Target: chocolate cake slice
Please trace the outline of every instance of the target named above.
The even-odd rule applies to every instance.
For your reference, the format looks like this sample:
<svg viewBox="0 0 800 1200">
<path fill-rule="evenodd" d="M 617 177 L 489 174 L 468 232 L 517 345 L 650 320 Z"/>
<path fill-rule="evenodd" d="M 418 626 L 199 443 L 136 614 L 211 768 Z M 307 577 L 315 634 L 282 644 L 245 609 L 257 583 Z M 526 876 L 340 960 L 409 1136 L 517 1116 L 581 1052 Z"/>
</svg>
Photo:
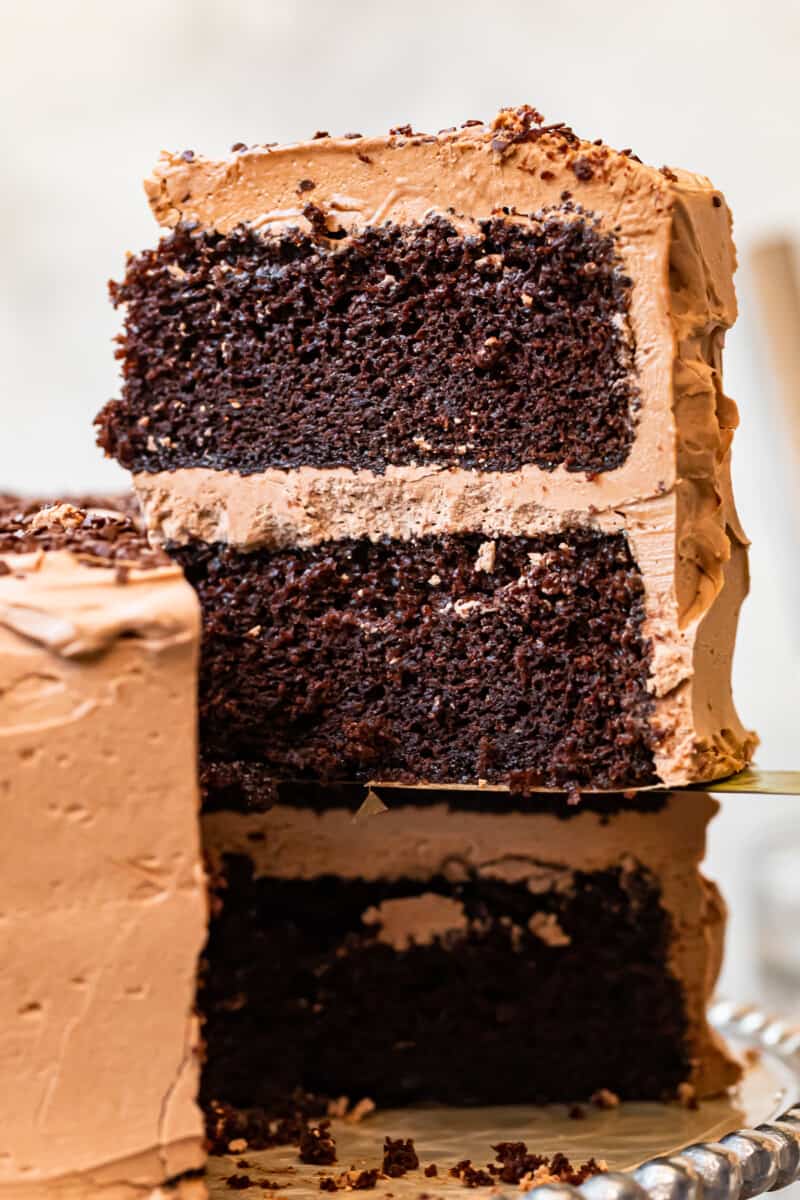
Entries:
<svg viewBox="0 0 800 1200">
<path fill-rule="evenodd" d="M 206 933 L 205 881 L 200 857 L 196 765 L 196 680 L 199 627 L 198 602 L 176 566 L 122 515 L 61 505 L 33 513 L 24 501 L 10 500 L 0 511 L 0 788 L 4 821 L 0 885 L 3 973 L 0 989 L 0 1192 L 29 1197 L 203 1196 L 194 1174 L 203 1164 L 202 1124 L 195 1102 L 199 1069 L 194 1004 L 196 964 Z"/>
<path fill-rule="evenodd" d="M 721 346 L 735 315 L 730 212 L 709 180 L 682 171 L 656 170 L 523 108 L 430 137 L 400 127 L 384 138 L 322 136 L 297 145 L 239 147 L 221 162 L 190 152 L 164 156 L 146 185 L 153 212 L 166 231 L 158 246 L 133 257 L 111 296 L 125 311 L 122 395 L 98 417 L 99 443 L 133 472 L 151 533 L 180 561 L 199 593 L 204 615 L 201 738 L 206 767 L 253 791 L 253 779 L 344 780 L 505 788 L 618 789 L 716 779 L 744 766 L 756 745 L 732 706 L 730 672 L 738 609 L 747 588 L 746 543 L 732 501 L 729 472 L 736 407 L 722 392 Z"/>
<path fill-rule="evenodd" d="M 387 812 L 372 792 L 354 821 L 351 797 L 323 791 L 302 792 L 260 814 L 219 811 L 203 817 L 203 838 L 213 866 L 216 896 L 199 992 L 206 1043 L 202 1098 L 211 1113 L 223 1105 L 281 1113 L 297 1092 L 375 1102 L 379 1108 L 429 1100 L 460 1105 L 579 1101 L 604 1088 L 627 1100 L 673 1097 L 683 1083 L 698 1097 L 717 1093 L 739 1078 L 739 1069 L 707 1026 L 705 1011 L 720 963 L 725 910 L 715 887 L 699 873 L 707 824 L 717 805 L 708 795 L 655 795 L 649 804 L 612 797 L 602 808 L 566 809 L 560 797 L 512 798 L 502 813 L 480 808 L 454 793 L 386 792 Z"/>
</svg>

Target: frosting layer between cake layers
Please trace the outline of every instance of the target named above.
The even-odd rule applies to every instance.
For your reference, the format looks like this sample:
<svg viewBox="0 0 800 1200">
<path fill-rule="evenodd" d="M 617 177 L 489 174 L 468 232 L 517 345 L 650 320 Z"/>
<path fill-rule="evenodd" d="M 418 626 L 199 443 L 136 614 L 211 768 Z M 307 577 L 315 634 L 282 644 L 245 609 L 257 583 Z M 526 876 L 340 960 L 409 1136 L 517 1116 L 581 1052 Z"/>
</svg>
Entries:
<svg viewBox="0 0 800 1200">
<path fill-rule="evenodd" d="M 201 1000 L 210 1037 L 203 1095 L 242 1106 L 277 1103 L 295 1087 L 374 1098 L 382 1106 L 422 1099 L 459 1103 L 576 1100 L 603 1086 L 629 1096 L 657 1098 L 690 1081 L 700 1095 L 716 1094 L 739 1078 L 739 1068 L 707 1025 L 705 1011 L 720 965 L 726 911 L 717 889 L 699 873 L 707 824 L 718 805 L 708 796 L 671 795 L 657 811 L 582 812 L 567 819 L 552 811 L 455 811 L 441 798 L 429 804 L 400 801 L 387 792 L 388 811 L 355 819 L 346 808 L 306 808 L 281 803 L 265 814 L 218 812 L 203 817 L 203 837 L 220 886 L 207 952 Z"/>
<path fill-rule="evenodd" d="M 0 877 L 0 942 L 5 967 L 0 985 L 0 1195 L 21 1200 L 37 1197 L 126 1200 L 170 1195 L 200 1200 L 206 1190 L 191 1174 L 203 1165 L 202 1123 L 196 1106 L 198 1025 L 193 1011 L 197 957 L 205 937 L 206 901 L 197 822 L 195 698 L 199 617 L 195 598 L 175 566 L 144 549 L 99 557 L 68 528 L 76 510 L 61 509 L 68 523 L 48 542 L 44 533 L 0 537 L 0 786 L 5 820 Z"/>
<path fill-rule="evenodd" d="M 191 390 L 158 396 L 161 376 L 173 387 L 179 355 L 100 418 L 102 442 L 131 467 L 153 536 L 174 546 L 201 541 L 247 551 L 320 546 L 342 538 L 408 541 L 432 535 L 479 533 L 489 541 L 512 535 L 529 537 L 579 528 L 624 534 L 643 584 L 644 620 L 639 631 L 650 656 L 647 685 L 653 776 L 670 785 L 723 776 L 745 765 L 756 742 L 740 723 L 730 695 L 730 666 L 739 606 L 747 590 L 746 544 L 730 490 L 730 445 L 738 414 L 722 389 L 721 356 L 725 330 L 735 321 L 734 254 L 727 206 L 708 180 L 682 171 L 659 171 L 559 129 L 541 131 L 525 111 L 501 113 L 491 128 L 472 126 L 430 138 L 398 132 L 387 139 L 324 139 L 282 148 L 254 147 L 221 162 L 190 155 L 164 157 L 146 186 L 153 210 L 167 228 L 194 222 L 196 238 L 260 237 L 274 259 L 276 245 L 289 260 L 308 238 L 331 267 L 372 229 L 414 230 L 439 217 L 469 244 L 488 237 L 486 221 L 509 224 L 534 238 L 554 222 L 568 232 L 581 226 L 585 258 L 574 270 L 607 272 L 618 308 L 597 338 L 621 331 L 614 386 L 622 394 L 631 437 L 608 462 L 585 471 L 565 454 L 559 463 L 532 439 L 528 459 L 507 470 L 483 469 L 503 447 L 492 442 L 492 412 L 501 413 L 504 385 L 522 421 L 526 408 L 503 372 L 502 355 L 518 353 L 521 331 L 505 342 L 499 300 L 518 287 L 520 310 L 531 314 L 530 336 L 547 355 L 547 320 L 566 306 L 582 316 L 597 298 L 549 278 L 538 263 L 530 291 L 511 255 L 468 260 L 469 269 L 490 273 L 479 295 L 490 316 L 463 336 L 478 373 L 464 385 L 497 397 L 458 444 L 458 421 L 468 426 L 471 415 L 444 399 L 435 437 L 422 421 L 414 455 L 399 462 L 388 429 L 383 457 L 364 469 L 360 422 L 371 422 L 369 368 L 355 409 L 345 372 L 324 387 L 341 400 L 340 423 L 353 429 L 352 459 L 340 448 L 338 462 L 286 466 L 273 442 L 261 464 L 252 457 L 259 430 L 286 401 L 278 379 L 275 392 L 259 395 L 249 380 L 253 350 L 238 352 L 236 319 L 220 333 L 231 353 L 215 341 L 207 353 L 221 356 L 220 409 L 209 403 L 208 429 L 182 441 L 181 414 L 191 410 L 193 431 L 198 427 Z M 196 254 L 187 252 L 169 265 L 143 264 L 137 290 L 122 294 L 133 307 L 165 268 L 174 279 L 176 311 L 191 316 L 191 297 L 229 288 L 224 268 L 198 282 Z M 579 380 L 550 376 L 552 386 L 531 394 L 531 406 L 560 405 L 556 427 L 572 418 L 588 429 L 605 402 L 600 390 L 580 393 Z M 297 361 L 335 354 L 316 325 L 309 342 L 298 333 Z M 291 323 L 299 311 L 295 308 L 254 307 L 256 325 Z M 145 341 L 128 344 L 126 374 L 137 379 L 147 362 Z M 376 304 L 372 279 L 347 309 L 357 333 L 361 308 Z M 244 294 L 259 271 L 229 265 Z M 592 238 L 609 239 L 613 262 L 603 258 Z M 419 330 L 419 355 L 427 354 L 424 321 Z M 312 418 L 297 399 L 299 422 Z M 336 410 L 320 404 L 321 423 Z M 190 336 L 203 340 L 203 323 Z"/>
</svg>

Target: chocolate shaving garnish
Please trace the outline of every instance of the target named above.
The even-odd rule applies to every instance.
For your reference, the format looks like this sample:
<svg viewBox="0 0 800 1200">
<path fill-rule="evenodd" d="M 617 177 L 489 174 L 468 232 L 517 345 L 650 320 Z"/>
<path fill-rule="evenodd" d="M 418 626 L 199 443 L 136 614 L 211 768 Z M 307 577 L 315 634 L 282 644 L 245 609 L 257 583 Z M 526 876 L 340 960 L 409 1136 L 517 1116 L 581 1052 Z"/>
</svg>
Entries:
<svg viewBox="0 0 800 1200">
<path fill-rule="evenodd" d="M 130 568 L 150 568 L 168 566 L 171 560 L 164 552 L 149 545 L 144 535 L 131 518 L 123 514 L 80 509 L 73 505 L 59 504 L 28 512 L 0 512 L 0 553 L 23 553 L 65 550 L 71 552 L 83 567 L 116 567 L 120 573 L 117 581 L 124 582 Z"/>
</svg>

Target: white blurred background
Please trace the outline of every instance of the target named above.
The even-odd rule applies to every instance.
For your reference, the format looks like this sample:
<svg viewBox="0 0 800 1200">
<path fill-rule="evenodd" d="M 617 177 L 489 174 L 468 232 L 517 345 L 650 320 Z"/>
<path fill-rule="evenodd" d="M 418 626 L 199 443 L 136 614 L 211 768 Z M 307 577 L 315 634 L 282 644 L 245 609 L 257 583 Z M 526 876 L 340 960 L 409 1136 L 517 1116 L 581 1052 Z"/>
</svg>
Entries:
<svg viewBox="0 0 800 1200">
<path fill-rule="evenodd" d="M 787 0 L 631 0 L 605 5 L 587 0 L 460 0 L 285 2 L 250 0 L 0 0 L 0 487 L 31 492 L 116 488 L 125 478 L 94 449 L 91 417 L 118 388 L 111 341 L 118 322 L 106 299 L 106 279 L 121 274 L 124 252 L 151 244 L 157 235 L 139 183 L 162 147 L 223 152 L 234 142 L 292 141 L 316 130 L 378 132 L 403 122 L 432 131 L 474 117 L 489 117 L 503 104 L 528 102 L 590 137 L 633 148 L 646 161 L 679 165 L 708 174 L 725 192 L 734 211 L 740 255 L 740 320 L 729 339 L 726 384 L 743 414 L 734 465 L 739 505 L 753 544 L 753 590 L 745 611 L 736 670 L 740 710 L 762 735 L 761 766 L 800 769 L 798 714 L 800 695 L 800 488 L 794 491 L 792 389 L 773 367 L 751 261 L 758 243 L 777 234 L 800 234 L 800 2 Z M 736 797 L 726 800 L 712 837 L 709 870 L 722 884 L 733 910 L 723 989 L 735 998 L 774 998 L 759 976 L 755 880 L 765 871 L 764 839 L 796 839 L 799 880 L 800 799 Z M 786 934 L 800 953 L 800 917 Z M 780 1002 L 800 1008 L 792 989 Z"/>
</svg>

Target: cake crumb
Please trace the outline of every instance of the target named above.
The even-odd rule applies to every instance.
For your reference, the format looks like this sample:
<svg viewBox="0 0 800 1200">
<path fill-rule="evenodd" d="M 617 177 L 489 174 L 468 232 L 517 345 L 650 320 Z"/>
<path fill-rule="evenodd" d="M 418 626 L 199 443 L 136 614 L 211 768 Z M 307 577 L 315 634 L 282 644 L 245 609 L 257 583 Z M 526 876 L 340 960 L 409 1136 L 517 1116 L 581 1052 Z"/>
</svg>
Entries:
<svg viewBox="0 0 800 1200">
<path fill-rule="evenodd" d="M 484 541 L 479 547 L 475 562 L 475 570 L 491 574 L 494 570 L 496 558 L 496 541 Z"/>
<path fill-rule="evenodd" d="M 248 1149 L 248 1142 L 245 1138 L 241 1137 L 232 1139 L 228 1144 L 228 1151 L 233 1154 L 240 1154 Z"/>
<path fill-rule="evenodd" d="M 341 1096 L 337 1099 L 328 1101 L 327 1108 L 327 1116 L 331 1118 L 344 1118 L 348 1110 L 350 1102 L 348 1096 Z"/>
<path fill-rule="evenodd" d="M 689 1081 L 685 1081 L 678 1085 L 677 1094 L 678 1102 L 685 1108 L 693 1111 L 699 1109 L 700 1106 L 695 1087 Z"/>
<path fill-rule="evenodd" d="M 571 944 L 571 938 L 562 928 L 555 913 L 538 911 L 531 916 L 528 922 L 528 928 L 531 933 L 546 945 L 553 947 L 563 947 Z"/>
<path fill-rule="evenodd" d="M 330 1165 L 336 1162 L 336 1145 L 334 1137 L 330 1132 L 330 1120 L 325 1120 L 320 1122 L 318 1126 L 308 1125 L 300 1138 L 299 1153 L 300 1161 L 313 1165 Z"/>
<path fill-rule="evenodd" d="M 619 1107 L 620 1101 L 619 1096 L 608 1088 L 599 1088 L 591 1097 L 591 1103 L 597 1108 L 610 1110 Z"/>
<path fill-rule="evenodd" d="M 427 1165 L 424 1169 L 424 1175 L 428 1178 L 438 1177 L 438 1168 L 435 1162 Z"/>
<path fill-rule="evenodd" d="M 356 1190 L 366 1190 L 374 1188 L 380 1175 L 379 1168 L 370 1168 L 357 1171 L 352 1170 L 347 1173 L 348 1186 Z"/>
<path fill-rule="evenodd" d="M 232 1190 L 245 1190 L 253 1187 L 253 1180 L 247 1174 L 233 1174 L 226 1179 L 226 1186 Z"/>
<path fill-rule="evenodd" d="M 483 1169 L 474 1167 L 470 1159 L 464 1159 L 449 1169 L 449 1175 L 454 1178 L 459 1179 L 465 1187 L 493 1186 L 496 1181 L 494 1177 Z"/>
<path fill-rule="evenodd" d="M 359 1123 L 376 1110 L 376 1104 L 370 1097 L 362 1097 L 350 1111 L 346 1114 L 345 1119 L 350 1122 L 355 1123 Z M 388 811 L 377 796 L 375 797 L 382 806 L 380 811 Z"/>
<path fill-rule="evenodd" d="M 419 1167 L 419 1160 L 414 1147 L 413 1139 L 393 1139 L 386 1135 L 384 1142 L 383 1167 L 383 1173 L 391 1178 L 397 1178 Z"/>
<path fill-rule="evenodd" d="M 369 1190 L 375 1188 L 378 1181 L 381 1176 L 381 1172 L 379 1168 L 358 1169 L 352 1166 L 348 1171 L 344 1172 L 337 1178 L 330 1176 L 323 1177 L 320 1181 L 319 1186 L 320 1190 L 332 1192 L 339 1190 Z"/>
</svg>

